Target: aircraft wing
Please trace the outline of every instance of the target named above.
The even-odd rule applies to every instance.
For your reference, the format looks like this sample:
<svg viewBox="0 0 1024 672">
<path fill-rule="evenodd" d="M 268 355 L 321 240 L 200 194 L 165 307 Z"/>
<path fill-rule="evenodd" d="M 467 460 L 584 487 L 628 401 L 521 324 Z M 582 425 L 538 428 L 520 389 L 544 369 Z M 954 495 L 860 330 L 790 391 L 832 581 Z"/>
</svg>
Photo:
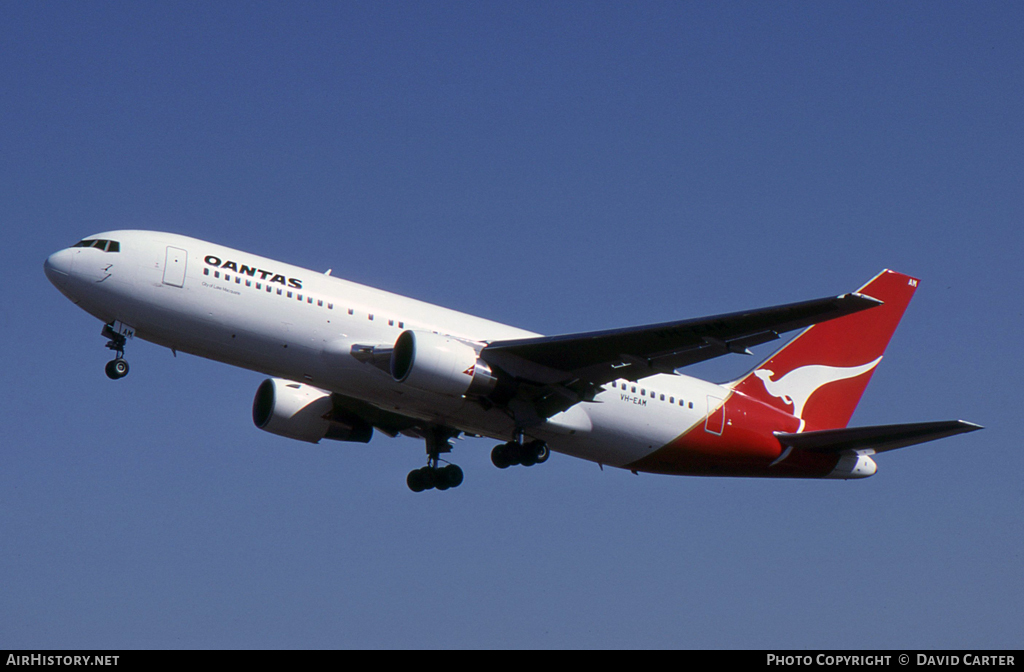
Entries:
<svg viewBox="0 0 1024 672">
<path fill-rule="evenodd" d="M 679 368 L 730 353 L 749 353 L 749 347 L 777 339 L 779 334 L 877 306 L 883 303 L 858 292 L 808 301 L 702 318 L 612 330 L 490 342 L 480 353 L 481 359 L 508 372 L 520 382 L 519 413 L 526 416 L 523 400 L 535 410 L 539 421 L 582 401 L 592 400 L 602 384 L 619 379 L 635 380 L 658 373 L 669 373 Z"/>
<path fill-rule="evenodd" d="M 867 454 L 889 451 L 962 433 L 980 430 L 982 426 L 961 420 L 860 427 L 824 430 L 801 433 L 791 433 L 774 432 L 782 445 L 799 450 L 823 453 L 860 452 Z"/>
</svg>

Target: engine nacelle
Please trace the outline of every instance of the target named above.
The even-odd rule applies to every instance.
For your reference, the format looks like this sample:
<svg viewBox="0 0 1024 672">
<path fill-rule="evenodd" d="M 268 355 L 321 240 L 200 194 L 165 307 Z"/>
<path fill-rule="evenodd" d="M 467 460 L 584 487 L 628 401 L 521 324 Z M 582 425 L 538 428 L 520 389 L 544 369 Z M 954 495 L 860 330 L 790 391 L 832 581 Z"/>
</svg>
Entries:
<svg viewBox="0 0 1024 672">
<path fill-rule="evenodd" d="M 258 428 L 280 436 L 316 444 L 322 439 L 368 443 L 372 437 L 373 427 L 368 422 L 336 409 L 329 393 L 304 384 L 275 378 L 265 380 L 258 389 L 253 402 L 253 421 Z"/>
<path fill-rule="evenodd" d="M 474 348 L 454 338 L 433 333 L 406 330 L 397 338 L 391 357 L 391 374 L 395 380 L 421 390 L 454 396 L 468 395 L 484 397 L 496 388 L 498 380 L 487 363 L 480 359 Z"/>
</svg>

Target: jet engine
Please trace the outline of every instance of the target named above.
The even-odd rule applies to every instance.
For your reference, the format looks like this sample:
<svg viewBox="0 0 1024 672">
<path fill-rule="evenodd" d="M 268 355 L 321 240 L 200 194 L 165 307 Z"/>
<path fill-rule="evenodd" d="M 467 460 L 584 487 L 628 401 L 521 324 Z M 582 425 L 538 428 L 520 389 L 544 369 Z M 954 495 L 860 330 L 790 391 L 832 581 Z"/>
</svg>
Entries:
<svg viewBox="0 0 1024 672">
<path fill-rule="evenodd" d="M 480 359 L 476 350 L 468 344 L 451 337 L 429 332 L 407 330 L 400 334 L 391 353 L 390 372 L 395 380 L 421 390 L 454 396 L 466 395 L 487 396 L 497 387 L 498 379 L 486 362 Z"/>
<path fill-rule="evenodd" d="M 368 443 L 374 431 L 372 425 L 360 418 L 344 412 L 336 407 L 329 392 L 303 384 L 276 378 L 264 380 L 257 390 L 253 405 L 253 421 L 258 428 L 280 436 L 316 444 L 323 438 L 334 440 Z"/>
</svg>

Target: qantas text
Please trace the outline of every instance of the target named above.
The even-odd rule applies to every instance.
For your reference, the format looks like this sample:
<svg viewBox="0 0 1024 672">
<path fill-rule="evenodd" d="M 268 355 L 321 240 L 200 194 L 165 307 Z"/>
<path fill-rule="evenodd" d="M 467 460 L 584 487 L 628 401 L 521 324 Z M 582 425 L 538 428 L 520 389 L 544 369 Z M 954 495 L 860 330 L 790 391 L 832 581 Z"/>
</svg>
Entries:
<svg viewBox="0 0 1024 672">
<path fill-rule="evenodd" d="M 223 261 L 218 257 L 214 255 L 207 255 L 204 260 L 209 265 L 217 267 L 221 269 L 252 277 L 256 277 L 257 272 L 259 275 L 259 279 L 270 282 L 278 283 L 282 285 L 290 286 L 296 289 L 302 289 L 302 280 L 294 278 L 286 278 L 282 275 L 254 267 L 243 264 L 238 264 L 232 260 Z"/>
</svg>

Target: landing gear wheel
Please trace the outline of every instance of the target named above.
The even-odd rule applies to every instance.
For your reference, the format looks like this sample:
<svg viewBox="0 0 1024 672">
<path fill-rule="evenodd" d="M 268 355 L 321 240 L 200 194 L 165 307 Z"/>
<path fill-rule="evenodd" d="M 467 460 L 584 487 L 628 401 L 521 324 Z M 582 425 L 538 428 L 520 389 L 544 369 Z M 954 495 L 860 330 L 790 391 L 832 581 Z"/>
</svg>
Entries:
<svg viewBox="0 0 1024 672">
<path fill-rule="evenodd" d="M 527 446 L 532 450 L 533 459 L 535 464 L 541 464 L 547 461 L 550 456 L 550 451 L 545 443 L 539 441 L 535 441 Z"/>
<path fill-rule="evenodd" d="M 498 444 L 492 451 L 491 455 L 492 463 L 500 469 L 505 469 L 513 464 L 511 452 L 511 447 L 513 444 Z"/>
<path fill-rule="evenodd" d="M 129 373 L 129 366 L 126 360 L 119 357 L 107 363 L 105 367 L 105 373 L 109 378 L 114 380 L 122 378 Z"/>
<path fill-rule="evenodd" d="M 124 352 L 127 339 L 126 334 L 130 336 L 133 331 L 123 325 L 119 326 L 119 322 L 113 322 L 104 325 L 101 335 L 109 339 L 106 348 L 115 352 L 115 359 L 107 363 L 105 370 L 106 375 L 113 380 L 123 378 L 129 372 L 129 366 L 124 357 Z"/>
<path fill-rule="evenodd" d="M 407 477 L 407 484 L 413 492 L 420 492 L 435 487 L 435 479 L 433 471 L 430 467 L 424 467 L 411 471 Z"/>
<path fill-rule="evenodd" d="M 420 470 L 417 469 L 410 472 L 407 477 L 407 486 L 414 492 L 421 492 L 426 489 L 426 487 L 421 477 Z"/>
<path fill-rule="evenodd" d="M 443 474 L 443 478 L 449 488 L 453 488 L 458 487 L 464 481 L 464 475 L 462 469 L 456 465 L 450 464 L 445 467 L 437 471 L 441 474 Z"/>
<path fill-rule="evenodd" d="M 438 468 L 427 466 L 414 470 L 407 475 L 407 485 L 414 492 L 421 492 L 425 490 L 434 489 L 441 491 L 457 487 L 463 482 L 464 476 L 463 471 L 456 465 L 450 464 L 442 468 Z"/>
<path fill-rule="evenodd" d="M 428 465 L 410 472 L 407 477 L 407 484 L 412 491 L 417 492 L 434 488 L 441 491 L 457 487 L 463 482 L 463 470 L 452 463 L 442 467 L 440 455 L 451 451 L 451 445 L 450 440 L 458 436 L 460 432 L 447 427 L 435 425 L 428 427 L 424 433 L 427 449 Z"/>
<path fill-rule="evenodd" d="M 522 465 L 527 467 L 546 462 L 550 455 L 550 451 L 545 443 L 539 440 L 534 440 L 524 444 L 513 441 L 495 446 L 491 454 L 492 463 L 502 470 L 514 465 Z"/>
</svg>

